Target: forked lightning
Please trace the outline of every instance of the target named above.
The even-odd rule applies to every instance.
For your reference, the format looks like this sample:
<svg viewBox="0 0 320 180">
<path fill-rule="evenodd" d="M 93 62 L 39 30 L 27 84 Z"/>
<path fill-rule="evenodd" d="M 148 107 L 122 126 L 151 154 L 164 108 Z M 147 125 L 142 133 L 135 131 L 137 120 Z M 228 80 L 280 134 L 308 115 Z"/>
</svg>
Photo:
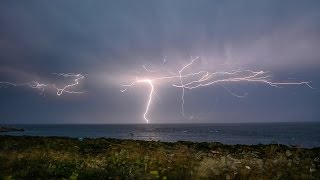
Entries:
<svg viewBox="0 0 320 180">
<path fill-rule="evenodd" d="M 217 84 L 241 82 L 258 83 L 266 84 L 266 85 L 274 87 L 279 87 L 287 85 L 304 85 L 310 88 L 312 88 L 309 81 L 295 82 L 274 82 L 270 80 L 271 76 L 268 72 L 262 71 L 242 70 L 214 72 L 204 71 L 192 72 L 192 65 L 199 59 L 199 57 L 191 58 L 191 61 L 180 69 L 177 73 L 173 73 L 165 71 L 171 75 L 166 76 L 162 76 L 154 78 L 145 78 L 141 79 L 137 77 L 131 84 L 121 85 L 125 88 L 120 91 L 125 92 L 128 88 L 138 84 L 145 83 L 150 86 L 149 97 L 146 105 L 146 109 L 143 115 L 144 120 L 149 123 L 148 113 L 152 100 L 154 94 L 154 83 L 163 80 L 169 80 L 173 81 L 172 86 L 174 87 L 181 88 L 182 93 L 181 94 L 181 112 L 184 118 L 185 116 L 186 118 L 184 110 L 185 99 L 184 98 L 186 89 L 191 90 L 197 88 L 204 87 Z M 156 72 L 149 69 L 144 65 L 142 66 L 147 72 L 151 73 Z M 244 97 L 235 94 L 223 86 L 230 94 L 239 97 Z M 188 73 L 183 73 L 188 69 L 189 69 Z"/>
</svg>

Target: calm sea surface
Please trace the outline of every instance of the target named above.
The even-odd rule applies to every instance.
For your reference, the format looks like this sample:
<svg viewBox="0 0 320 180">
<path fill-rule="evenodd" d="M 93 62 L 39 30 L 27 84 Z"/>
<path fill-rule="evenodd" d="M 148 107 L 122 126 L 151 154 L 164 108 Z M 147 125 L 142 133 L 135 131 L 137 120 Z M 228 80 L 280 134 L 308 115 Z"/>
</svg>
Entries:
<svg viewBox="0 0 320 180">
<path fill-rule="evenodd" d="M 320 123 L 243 123 L 239 124 L 137 124 L 115 125 L 74 125 L 76 124 L 68 125 L 12 125 L 12 126 L 25 129 L 25 132 L 16 132 L 0 133 L 0 134 L 15 135 L 19 136 L 23 135 L 34 136 L 62 136 L 82 138 L 86 137 L 95 138 L 102 137 L 124 139 L 151 140 L 173 142 L 181 140 L 199 142 L 219 142 L 227 144 L 260 144 L 277 143 L 289 145 L 299 145 L 303 147 L 320 147 Z"/>
</svg>

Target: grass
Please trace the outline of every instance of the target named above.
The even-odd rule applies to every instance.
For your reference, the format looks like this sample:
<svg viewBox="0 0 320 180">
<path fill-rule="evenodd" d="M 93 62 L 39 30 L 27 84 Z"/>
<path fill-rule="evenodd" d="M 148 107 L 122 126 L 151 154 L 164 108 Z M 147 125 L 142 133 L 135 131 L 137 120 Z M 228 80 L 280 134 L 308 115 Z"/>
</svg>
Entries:
<svg viewBox="0 0 320 180">
<path fill-rule="evenodd" d="M 307 149 L 299 148 L 290 148 L 286 146 L 274 144 L 266 145 L 225 145 L 218 143 L 203 143 L 181 142 L 172 143 L 149 141 L 121 140 L 101 138 L 95 139 L 85 139 L 81 140 L 73 138 L 55 137 L 34 137 L 22 136 L 18 137 L 8 136 L 0 136 L 0 179 L 120 179 L 320 179 L 320 148 Z"/>
</svg>

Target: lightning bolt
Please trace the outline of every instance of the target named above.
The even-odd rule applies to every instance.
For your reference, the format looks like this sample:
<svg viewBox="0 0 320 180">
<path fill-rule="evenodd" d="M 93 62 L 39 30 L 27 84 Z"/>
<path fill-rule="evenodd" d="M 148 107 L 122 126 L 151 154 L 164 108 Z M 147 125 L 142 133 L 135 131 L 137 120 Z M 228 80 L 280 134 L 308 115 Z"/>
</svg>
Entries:
<svg viewBox="0 0 320 180">
<path fill-rule="evenodd" d="M 47 84 L 41 83 L 37 81 L 28 82 L 24 83 L 16 83 L 8 82 L 4 81 L 0 82 L 0 87 L 3 86 L 5 87 L 10 86 L 16 86 L 14 87 L 20 86 L 24 86 L 32 88 L 41 90 L 41 95 L 46 89 L 50 88 L 54 89 L 56 91 L 56 95 L 59 96 L 63 94 L 64 93 L 77 94 L 84 93 L 80 91 L 73 91 L 69 89 L 76 87 L 75 86 L 79 85 L 80 81 L 84 79 L 85 77 L 85 76 L 81 74 L 67 73 L 52 73 L 52 74 L 66 78 L 71 78 L 73 79 L 73 83 L 65 85 L 66 86 L 60 87 L 59 87 L 55 84 Z"/>
<path fill-rule="evenodd" d="M 293 82 L 275 82 L 271 81 L 271 76 L 269 72 L 263 71 L 241 70 L 215 72 L 203 71 L 194 72 L 188 73 L 184 73 L 187 69 L 191 69 L 192 65 L 199 59 L 199 57 L 193 58 L 191 56 L 191 61 L 187 64 L 182 67 L 177 73 L 172 73 L 166 70 L 165 71 L 171 75 L 152 78 L 140 79 L 136 76 L 136 80 L 129 84 L 121 85 L 125 88 L 119 91 L 126 92 L 128 88 L 138 84 L 145 83 L 151 87 L 149 93 L 149 97 L 147 102 L 145 111 L 143 115 L 144 120 L 149 124 L 148 114 L 150 107 L 152 103 L 152 99 L 154 92 L 154 83 L 163 80 L 179 81 L 171 84 L 174 87 L 181 88 L 182 91 L 181 96 L 181 112 L 183 117 L 186 117 L 184 108 L 185 102 L 185 91 L 218 84 L 224 88 L 228 92 L 235 97 L 242 98 L 248 94 L 242 95 L 238 95 L 234 93 L 224 86 L 223 84 L 230 83 L 244 82 L 253 83 L 259 83 L 267 85 L 273 87 L 280 88 L 287 85 L 304 85 L 308 87 L 313 89 L 314 88 L 310 85 L 311 81 Z M 157 71 L 151 70 L 144 65 L 142 66 L 149 74 Z"/>
<path fill-rule="evenodd" d="M 182 94 L 181 98 L 182 102 L 181 107 L 182 111 L 181 112 L 184 118 L 185 117 L 186 117 L 184 113 L 184 106 L 185 102 L 184 98 L 185 92 L 185 86 L 184 86 L 182 78 L 183 78 L 182 75 L 183 70 L 187 68 L 193 64 L 195 60 L 196 60 L 200 57 L 197 57 L 194 59 L 193 60 L 191 56 L 191 62 L 186 65 L 183 67 L 182 68 L 179 72 L 179 78 L 181 86 L 180 86 L 182 90 Z"/>
<path fill-rule="evenodd" d="M 143 115 L 144 120 L 148 123 L 149 123 L 149 118 L 148 120 L 147 115 L 149 110 L 150 104 L 151 106 L 152 99 L 154 92 L 154 88 L 153 81 L 149 79 L 141 79 L 141 80 L 136 77 L 136 81 L 128 85 L 121 85 L 125 87 L 130 87 L 138 83 L 147 83 L 150 87 L 149 99 L 147 103 L 145 113 Z M 126 88 L 122 90 L 120 91 L 123 92 L 124 92 L 128 89 Z"/>
</svg>

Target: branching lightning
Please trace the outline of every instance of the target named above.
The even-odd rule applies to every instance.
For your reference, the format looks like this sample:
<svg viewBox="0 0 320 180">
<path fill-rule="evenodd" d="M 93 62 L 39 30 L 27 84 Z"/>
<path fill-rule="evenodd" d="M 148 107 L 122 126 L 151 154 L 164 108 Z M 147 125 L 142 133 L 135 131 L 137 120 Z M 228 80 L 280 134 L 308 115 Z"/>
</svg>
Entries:
<svg viewBox="0 0 320 180">
<path fill-rule="evenodd" d="M 81 74 L 67 73 L 53 73 L 54 75 L 59 76 L 66 78 L 71 78 L 73 79 L 72 83 L 61 87 L 59 87 L 55 84 L 47 84 L 41 83 L 37 81 L 28 82 L 24 83 L 19 83 L 5 82 L 7 81 L 0 82 L 0 87 L 15 86 L 24 86 L 32 88 L 41 90 L 41 94 L 42 93 L 47 89 L 51 88 L 55 90 L 57 95 L 59 96 L 63 94 L 64 93 L 77 94 L 82 93 L 84 92 L 69 90 L 71 89 L 78 85 L 79 85 L 80 81 L 84 79 L 85 77 L 85 76 Z"/>
<path fill-rule="evenodd" d="M 163 80 L 169 80 L 173 81 L 172 86 L 174 87 L 181 88 L 182 91 L 181 96 L 181 112 L 183 117 L 186 117 L 184 112 L 185 98 L 185 90 L 190 90 L 194 89 L 218 84 L 224 88 L 232 95 L 236 97 L 241 98 L 245 97 L 248 94 L 242 95 L 238 95 L 234 93 L 224 86 L 224 84 L 229 83 L 238 83 L 242 82 L 253 83 L 259 83 L 274 87 L 280 88 L 286 85 L 304 85 L 310 88 L 314 88 L 310 85 L 311 81 L 293 82 L 274 82 L 271 80 L 271 76 L 269 72 L 263 71 L 242 70 L 214 72 L 204 71 L 193 72 L 189 72 L 192 68 L 192 65 L 200 58 L 199 57 L 191 58 L 191 61 L 180 69 L 177 73 L 173 73 L 166 70 L 164 71 L 170 75 L 166 76 L 162 76 L 154 78 L 149 78 L 139 79 L 137 76 L 135 80 L 131 84 L 121 85 L 125 88 L 120 91 L 125 92 L 128 88 L 138 84 L 145 83 L 151 87 L 149 93 L 149 97 L 146 105 L 146 109 L 143 115 L 144 120 L 149 123 L 148 113 L 152 102 L 152 98 L 154 94 L 154 83 Z M 142 65 L 143 69 L 149 73 L 153 73 L 157 71 L 151 70 L 144 65 Z M 188 69 L 188 73 L 183 73 Z"/>
</svg>

